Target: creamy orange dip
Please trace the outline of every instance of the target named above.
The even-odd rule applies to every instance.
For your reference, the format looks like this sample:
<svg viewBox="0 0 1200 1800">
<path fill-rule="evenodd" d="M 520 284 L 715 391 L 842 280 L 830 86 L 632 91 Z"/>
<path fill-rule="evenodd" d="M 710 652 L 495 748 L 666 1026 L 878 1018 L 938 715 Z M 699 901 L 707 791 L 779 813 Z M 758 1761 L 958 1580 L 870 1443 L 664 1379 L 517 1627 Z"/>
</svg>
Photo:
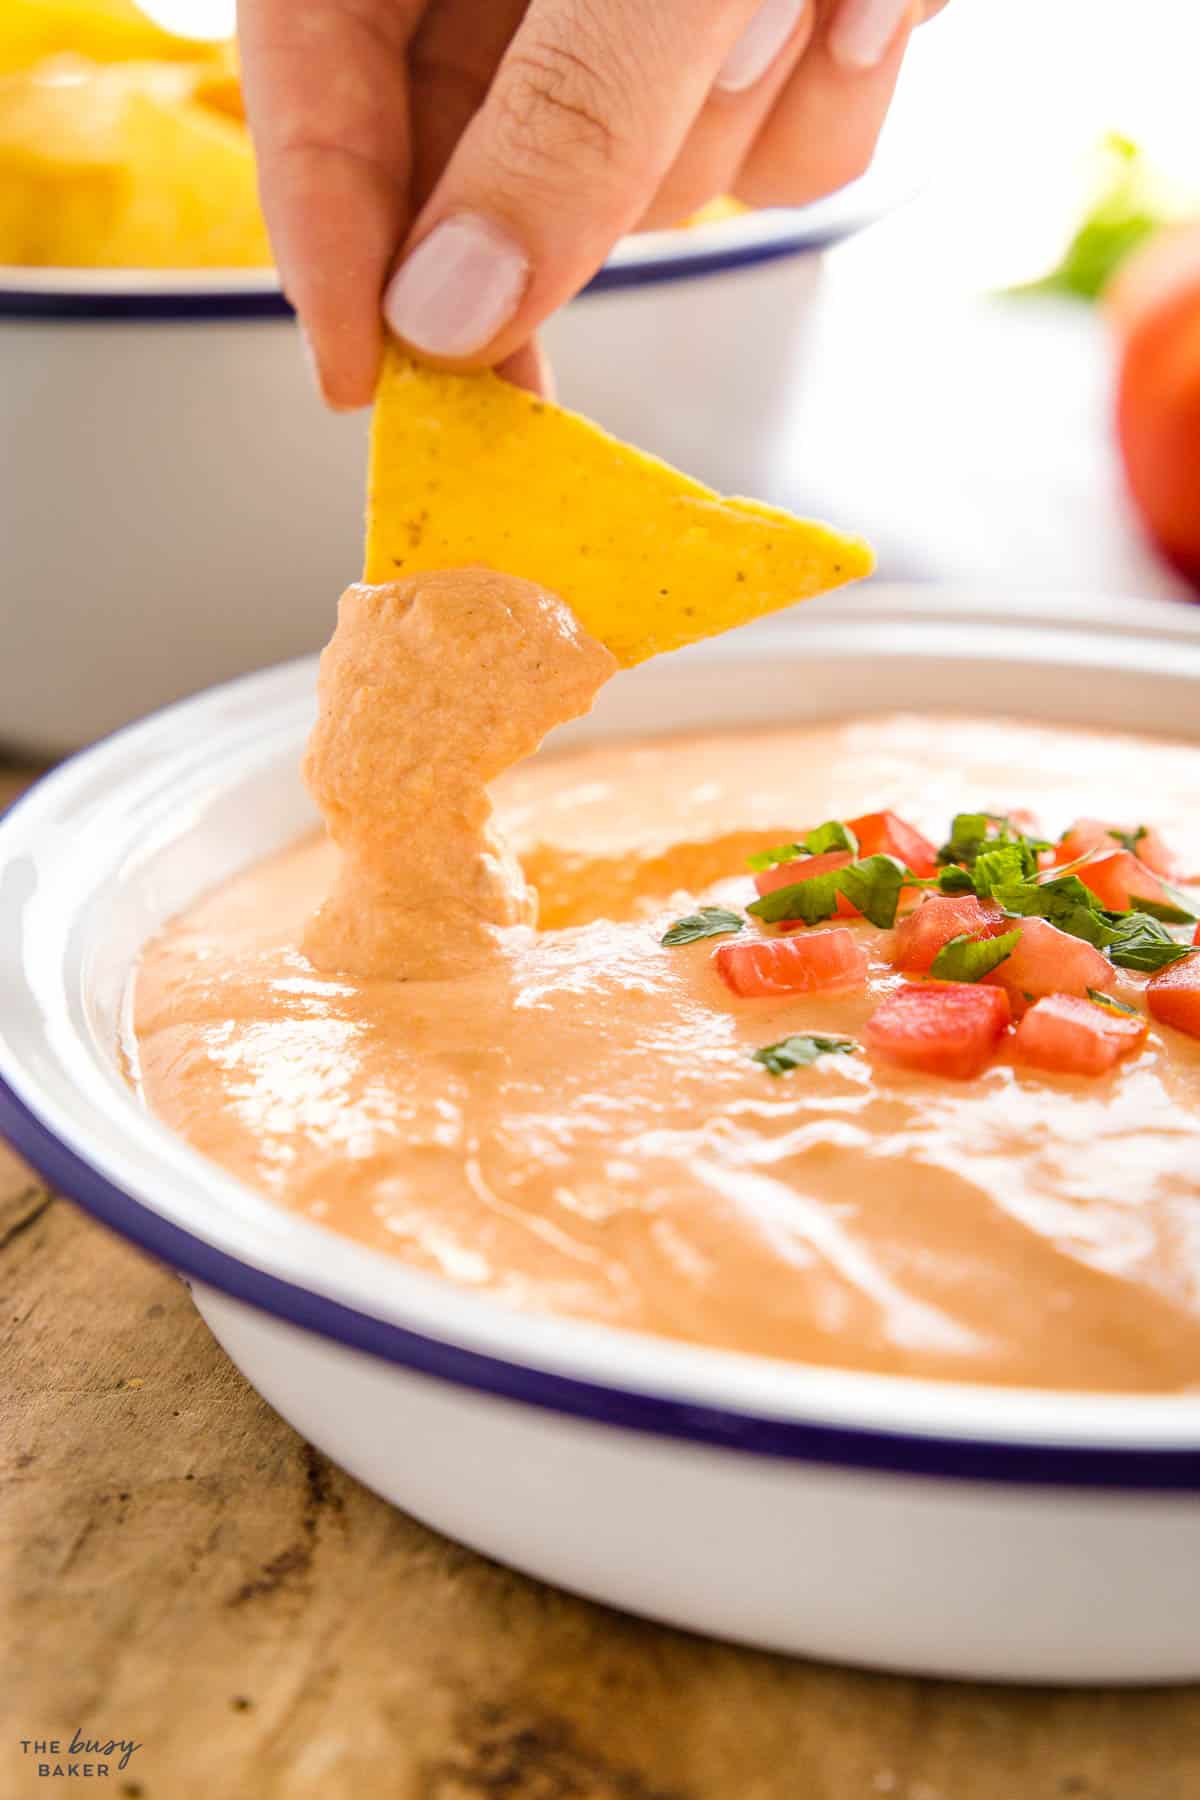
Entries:
<svg viewBox="0 0 1200 1800">
<path fill-rule="evenodd" d="M 881 930 L 854 924 L 872 959 L 867 989 L 777 1000 L 739 1000 L 715 975 L 712 940 L 665 948 L 663 929 L 698 904 L 753 899 L 745 856 L 819 821 L 891 806 L 937 841 L 955 810 L 1030 808 L 1055 832 L 1083 813 L 1154 822 L 1200 871 L 1200 747 L 1016 723 L 898 715 L 784 729 L 606 745 L 536 760 L 496 781 L 494 822 L 482 786 L 566 713 L 581 710 L 607 671 L 603 653 L 540 591 L 471 574 L 383 599 L 352 590 L 322 672 L 323 716 L 310 748 L 309 775 L 341 844 L 313 838 L 263 862 L 194 906 L 147 948 L 135 986 L 138 1075 L 147 1103 L 194 1145 L 281 1205 L 417 1266 L 531 1311 L 569 1314 L 715 1346 L 854 1368 L 1003 1383 L 1119 1390 L 1178 1390 L 1200 1382 L 1200 1042 L 1155 1025 L 1143 1051 L 1100 1079 L 1046 1075 L 1002 1055 L 979 1079 L 948 1083 L 843 1054 L 773 1079 L 750 1053 L 794 1031 L 860 1036 L 871 1007 L 897 984 Z M 523 648 L 491 644 L 485 625 L 516 606 Z M 1112 991 L 1136 1002 L 1144 977 L 1114 970 Z M 531 904 L 512 852 L 541 897 L 541 930 L 530 928 Z M 461 684 L 479 658 L 495 658 L 496 678 Z M 418 689 L 441 678 L 442 698 L 423 705 Z"/>
</svg>

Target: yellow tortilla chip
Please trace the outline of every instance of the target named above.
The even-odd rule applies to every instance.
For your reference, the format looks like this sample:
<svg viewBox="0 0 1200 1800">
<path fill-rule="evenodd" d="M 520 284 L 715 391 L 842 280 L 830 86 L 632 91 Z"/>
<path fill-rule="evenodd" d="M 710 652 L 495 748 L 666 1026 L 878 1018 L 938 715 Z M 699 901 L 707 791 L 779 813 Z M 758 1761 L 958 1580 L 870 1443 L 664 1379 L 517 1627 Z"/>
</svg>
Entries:
<svg viewBox="0 0 1200 1800">
<path fill-rule="evenodd" d="M 270 248 L 258 203 L 253 155 L 245 126 L 194 98 L 201 65 L 142 62 L 103 66 L 63 57 L 29 72 L 0 76 L 0 263 L 85 267 L 191 268 L 269 265 Z"/>
<path fill-rule="evenodd" d="M 464 375 L 433 371 L 391 349 L 381 375 L 372 430 L 365 580 L 375 584 L 431 569 L 480 564 L 535 581 L 565 599 L 586 629 L 628 666 L 869 574 L 873 558 L 865 543 L 751 500 L 725 499 L 659 460 L 618 441 L 584 418 L 543 401 L 489 373 Z"/>
<path fill-rule="evenodd" d="M 133 0 L 0 0 L 0 71 L 25 68 L 45 57 L 69 50 L 102 63 L 144 58 L 203 60 L 216 51 L 216 44 L 179 37 L 157 25 Z"/>
</svg>

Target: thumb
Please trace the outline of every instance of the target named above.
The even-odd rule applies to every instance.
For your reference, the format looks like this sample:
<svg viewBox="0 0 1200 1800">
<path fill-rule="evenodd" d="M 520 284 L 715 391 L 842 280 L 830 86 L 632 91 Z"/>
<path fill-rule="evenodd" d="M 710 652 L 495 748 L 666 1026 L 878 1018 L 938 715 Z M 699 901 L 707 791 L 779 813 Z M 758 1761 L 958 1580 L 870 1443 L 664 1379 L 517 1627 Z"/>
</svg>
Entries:
<svg viewBox="0 0 1200 1800">
<path fill-rule="evenodd" d="M 751 0 L 567 0 L 533 0 L 494 77 L 491 87 L 418 220 L 384 297 L 384 316 L 395 335 L 424 357 L 469 365 L 493 364 L 525 344 L 542 320 L 589 281 L 617 239 L 641 217 L 692 126 L 732 45 L 757 7 Z"/>
</svg>

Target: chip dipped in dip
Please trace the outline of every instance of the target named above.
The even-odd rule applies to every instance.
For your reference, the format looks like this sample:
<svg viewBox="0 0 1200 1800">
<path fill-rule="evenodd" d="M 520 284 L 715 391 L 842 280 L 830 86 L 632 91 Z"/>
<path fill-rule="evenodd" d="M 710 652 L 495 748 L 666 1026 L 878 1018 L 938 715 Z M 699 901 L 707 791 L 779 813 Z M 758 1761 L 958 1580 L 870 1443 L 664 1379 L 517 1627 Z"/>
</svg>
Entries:
<svg viewBox="0 0 1200 1800">
<path fill-rule="evenodd" d="M 1200 1380 L 1200 1026 L 1187 875 L 1200 869 L 1200 747 L 1018 723 L 896 715 L 812 726 L 603 745 L 498 771 L 533 747 L 553 722 L 585 710 L 613 660 L 545 590 L 485 571 L 461 570 L 349 593 L 321 671 L 322 709 L 306 768 L 330 827 L 204 897 L 146 948 L 135 987 L 138 1078 L 147 1103 L 198 1148 L 284 1207 L 510 1305 L 787 1359 L 932 1377 L 1097 1390 L 1178 1391 Z"/>
</svg>

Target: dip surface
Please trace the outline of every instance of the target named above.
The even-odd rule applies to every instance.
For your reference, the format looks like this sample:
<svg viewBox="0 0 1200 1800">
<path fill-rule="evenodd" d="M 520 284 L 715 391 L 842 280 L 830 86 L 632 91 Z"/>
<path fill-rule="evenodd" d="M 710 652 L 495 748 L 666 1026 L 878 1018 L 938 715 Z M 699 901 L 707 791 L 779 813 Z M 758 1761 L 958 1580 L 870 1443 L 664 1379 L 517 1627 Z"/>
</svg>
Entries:
<svg viewBox="0 0 1200 1800">
<path fill-rule="evenodd" d="M 338 849 L 312 839 L 268 860 L 196 905 L 147 948 L 134 993 L 139 1079 L 147 1103 L 195 1146 L 281 1205 L 413 1264 L 532 1311 L 570 1314 L 715 1346 L 859 1369 L 1043 1387 L 1163 1391 L 1200 1385 L 1200 1043 L 1153 1024 L 1145 1051 L 1098 1080 L 1051 1076 L 1001 1060 L 976 1081 L 939 1081 L 841 1054 L 773 1079 L 750 1053 L 796 1030 L 859 1035 L 873 1005 L 898 979 L 881 956 L 884 933 L 856 925 L 873 958 L 867 991 L 739 1001 L 715 975 L 712 941 L 663 948 L 661 932 L 701 897 L 743 905 L 752 896 L 745 855 L 823 820 L 891 806 L 937 840 L 956 810 L 1030 808 L 1050 831 L 1090 812 L 1160 827 L 1190 870 L 1200 871 L 1200 747 L 1002 722 L 890 716 L 799 729 L 601 746 L 534 762 L 497 783 L 495 817 L 542 896 L 543 930 L 501 929 L 499 954 L 444 980 L 388 980 L 325 972 L 303 952 L 310 919 L 338 877 Z M 1144 978 L 1115 970 L 1112 991 L 1135 1001 Z"/>
</svg>

